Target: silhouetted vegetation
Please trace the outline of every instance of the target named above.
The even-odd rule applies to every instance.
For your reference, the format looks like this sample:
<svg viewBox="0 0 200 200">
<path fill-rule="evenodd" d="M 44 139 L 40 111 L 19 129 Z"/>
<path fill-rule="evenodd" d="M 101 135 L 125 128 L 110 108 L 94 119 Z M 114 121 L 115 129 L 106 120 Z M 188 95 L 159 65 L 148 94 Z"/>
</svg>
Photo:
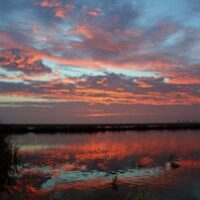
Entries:
<svg viewBox="0 0 200 200">
<path fill-rule="evenodd" d="M 195 130 L 200 129 L 200 123 L 196 122 L 190 122 L 186 123 L 165 123 L 143 124 L 50 124 L 41 124 L 43 125 L 35 124 L 20 125 L 14 124 L 0 124 L 0 132 L 9 133 L 25 133 L 29 132 L 40 133 L 54 133 L 58 132 L 69 133 L 94 133 L 99 131 L 103 132 L 104 131 L 122 131 L 135 130 L 139 131 L 158 130 L 185 130 L 190 129 Z"/>
<path fill-rule="evenodd" d="M 17 152 L 17 148 L 12 145 L 7 136 L 3 135 L 1 135 L 0 138 L 0 151 L 1 155 L 0 160 L 0 192 L 5 190 L 5 186 L 12 184 L 14 181 L 13 176 L 17 171 L 18 157 Z"/>
</svg>

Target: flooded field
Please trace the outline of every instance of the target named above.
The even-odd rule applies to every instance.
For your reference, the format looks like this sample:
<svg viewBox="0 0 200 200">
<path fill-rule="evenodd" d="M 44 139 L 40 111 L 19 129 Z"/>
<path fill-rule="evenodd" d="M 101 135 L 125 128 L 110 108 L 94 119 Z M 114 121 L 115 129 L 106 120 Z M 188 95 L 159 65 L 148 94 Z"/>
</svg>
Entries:
<svg viewBox="0 0 200 200">
<path fill-rule="evenodd" d="M 0 147 L 1 153 L 0 176 L 1 174 L 0 191 L 0 199 L 7 200 L 26 199 L 77 200 L 141 200 L 145 199 L 150 200 L 195 200 L 200 199 L 200 131 L 160 131 L 138 132 L 129 131 L 127 132 L 110 132 L 91 134 L 35 134 L 31 133 L 20 135 L 1 136 Z"/>
</svg>

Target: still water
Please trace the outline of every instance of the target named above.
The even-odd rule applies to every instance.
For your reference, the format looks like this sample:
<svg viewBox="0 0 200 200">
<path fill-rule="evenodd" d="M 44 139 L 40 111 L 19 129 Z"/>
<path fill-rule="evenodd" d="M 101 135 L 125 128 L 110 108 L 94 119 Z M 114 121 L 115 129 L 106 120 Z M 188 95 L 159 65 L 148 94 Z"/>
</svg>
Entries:
<svg viewBox="0 0 200 200">
<path fill-rule="evenodd" d="M 9 152 L 4 148 L 8 148 L 15 153 L 10 158 L 15 160 L 16 170 L 8 167 L 4 170 L 8 169 L 9 182 L 4 172 L 4 181 L 1 181 L 0 199 L 4 200 L 13 200 L 17 199 L 24 200 L 34 199 L 67 200 L 141 200 L 145 199 L 150 200 L 195 200 L 200 199 L 200 131 L 166 131 L 136 132 L 131 131 L 127 132 L 111 132 L 91 134 L 37 134 L 29 133 L 25 135 L 12 135 L 1 140 L 1 152 Z M 5 156 L 1 153 L 1 166 L 9 163 L 9 156 Z"/>
</svg>

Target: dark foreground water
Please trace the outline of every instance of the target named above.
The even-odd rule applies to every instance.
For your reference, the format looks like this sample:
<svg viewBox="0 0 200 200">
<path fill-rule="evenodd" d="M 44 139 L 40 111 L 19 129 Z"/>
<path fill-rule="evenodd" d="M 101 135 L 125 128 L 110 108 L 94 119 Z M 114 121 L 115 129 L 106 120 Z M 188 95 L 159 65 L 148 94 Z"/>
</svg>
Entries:
<svg viewBox="0 0 200 200">
<path fill-rule="evenodd" d="M 56 200 L 141 200 L 195 200 L 200 199 L 200 131 L 178 131 L 174 132 L 168 131 L 163 132 L 155 131 L 150 132 L 124 132 L 88 134 L 57 134 L 53 135 L 39 134 L 13 135 L 9 137 L 2 137 L 0 143 L 1 158 L 0 171 L 0 199 L 4 200 L 8 199 L 13 200 L 45 199 Z"/>
</svg>

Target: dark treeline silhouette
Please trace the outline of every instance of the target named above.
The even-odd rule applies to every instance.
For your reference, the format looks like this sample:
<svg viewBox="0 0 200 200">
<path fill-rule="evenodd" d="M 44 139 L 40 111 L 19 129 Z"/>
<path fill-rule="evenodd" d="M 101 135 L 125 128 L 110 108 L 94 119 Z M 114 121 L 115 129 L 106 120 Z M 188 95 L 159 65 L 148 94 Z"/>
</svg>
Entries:
<svg viewBox="0 0 200 200">
<path fill-rule="evenodd" d="M 13 146 L 8 137 L 9 136 L 1 135 L 0 136 L 0 192 L 6 191 L 5 190 L 6 186 L 12 185 L 14 182 L 13 174 L 17 173 L 17 167 L 18 161 L 17 148 Z"/>
<path fill-rule="evenodd" d="M 163 123 L 133 124 L 51 124 L 53 125 L 47 124 L 0 124 L 0 132 L 3 132 L 7 134 L 10 133 L 25 133 L 29 132 L 40 133 L 54 133 L 58 132 L 73 133 L 91 133 L 101 131 L 122 131 L 135 130 L 139 131 L 158 130 L 179 130 L 196 129 L 200 129 L 200 123 L 194 122 L 190 122 L 186 123 Z"/>
</svg>

